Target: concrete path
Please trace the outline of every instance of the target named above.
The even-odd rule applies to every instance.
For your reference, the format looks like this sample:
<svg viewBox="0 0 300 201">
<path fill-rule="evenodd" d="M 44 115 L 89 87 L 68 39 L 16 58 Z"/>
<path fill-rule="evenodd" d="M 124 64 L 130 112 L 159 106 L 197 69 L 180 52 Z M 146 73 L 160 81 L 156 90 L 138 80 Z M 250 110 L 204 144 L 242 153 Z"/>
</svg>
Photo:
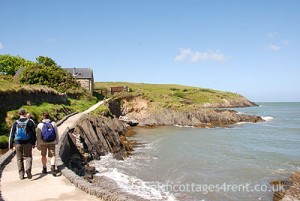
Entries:
<svg viewBox="0 0 300 201">
<path fill-rule="evenodd" d="M 26 178 L 26 173 L 24 181 L 19 179 L 17 167 L 16 155 L 12 160 L 5 168 L 2 173 L 1 184 L 1 190 L 2 196 L 5 201 L 48 201 L 52 200 L 73 201 L 73 200 L 78 201 L 88 200 L 91 201 L 101 200 L 84 192 L 77 188 L 63 176 L 61 175 L 54 177 L 49 173 L 46 175 L 41 174 L 42 168 L 40 151 L 35 148 L 33 151 L 32 179 Z M 86 111 L 75 115 L 70 117 L 61 125 L 58 128 L 59 133 L 63 133 L 67 127 L 72 127 L 81 116 L 95 109 L 101 105 L 104 101 L 101 101 Z M 48 171 L 50 170 L 50 163 L 48 159 L 47 163 Z"/>
</svg>

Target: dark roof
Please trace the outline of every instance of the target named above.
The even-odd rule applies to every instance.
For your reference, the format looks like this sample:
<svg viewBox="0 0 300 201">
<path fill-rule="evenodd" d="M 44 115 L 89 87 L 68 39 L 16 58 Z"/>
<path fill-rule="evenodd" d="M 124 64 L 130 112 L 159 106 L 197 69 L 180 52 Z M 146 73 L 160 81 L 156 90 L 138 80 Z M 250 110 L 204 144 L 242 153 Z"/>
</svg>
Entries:
<svg viewBox="0 0 300 201">
<path fill-rule="evenodd" d="M 71 73 L 72 75 L 78 77 L 76 78 L 87 79 L 92 79 L 93 77 L 93 69 L 91 68 L 61 68 Z"/>
</svg>

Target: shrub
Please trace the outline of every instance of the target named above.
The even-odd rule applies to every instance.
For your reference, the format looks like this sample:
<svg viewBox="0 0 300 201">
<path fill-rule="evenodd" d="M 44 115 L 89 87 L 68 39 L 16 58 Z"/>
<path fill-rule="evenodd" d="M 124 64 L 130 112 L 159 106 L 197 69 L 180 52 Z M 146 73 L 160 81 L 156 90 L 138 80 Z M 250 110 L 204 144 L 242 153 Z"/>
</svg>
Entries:
<svg viewBox="0 0 300 201">
<path fill-rule="evenodd" d="M 0 135 L 0 149 L 4 149 L 8 148 L 8 142 L 9 138 L 6 136 L 2 135 L 1 137 Z"/>
<path fill-rule="evenodd" d="M 64 92 L 68 93 L 69 91 L 72 93 L 79 91 L 81 87 L 80 87 L 79 83 L 77 83 L 75 78 L 68 72 L 64 70 L 58 66 L 48 66 L 37 64 L 37 65 L 30 67 L 25 68 L 21 74 L 19 78 L 21 83 L 30 84 L 32 84 L 45 85 L 55 89 L 60 92 Z"/>
<path fill-rule="evenodd" d="M 169 90 L 174 91 L 180 90 L 174 87 L 170 87 L 172 88 L 169 88 Z"/>
<path fill-rule="evenodd" d="M 180 91 L 176 91 L 173 95 L 179 97 L 180 98 L 184 98 L 185 96 L 185 94 L 184 93 Z"/>
</svg>

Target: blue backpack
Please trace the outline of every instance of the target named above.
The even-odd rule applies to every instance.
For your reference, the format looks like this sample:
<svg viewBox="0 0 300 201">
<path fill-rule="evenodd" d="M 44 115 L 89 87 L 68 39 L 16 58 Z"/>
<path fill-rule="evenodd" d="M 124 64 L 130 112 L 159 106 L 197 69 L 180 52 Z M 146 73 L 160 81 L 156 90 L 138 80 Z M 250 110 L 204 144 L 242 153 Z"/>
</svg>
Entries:
<svg viewBox="0 0 300 201">
<path fill-rule="evenodd" d="M 50 123 L 52 122 L 43 122 L 42 133 L 41 133 L 43 141 L 46 142 L 52 142 L 56 139 L 56 135 L 55 130 L 52 124 Z"/>
<path fill-rule="evenodd" d="M 15 140 L 20 141 L 25 141 L 30 139 L 29 133 L 28 135 L 26 131 L 27 124 L 29 120 L 28 118 L 26 121 L 22 122 L 18 120 L 16 121 L 17 123 L 16 127 Z"/>
</svg>

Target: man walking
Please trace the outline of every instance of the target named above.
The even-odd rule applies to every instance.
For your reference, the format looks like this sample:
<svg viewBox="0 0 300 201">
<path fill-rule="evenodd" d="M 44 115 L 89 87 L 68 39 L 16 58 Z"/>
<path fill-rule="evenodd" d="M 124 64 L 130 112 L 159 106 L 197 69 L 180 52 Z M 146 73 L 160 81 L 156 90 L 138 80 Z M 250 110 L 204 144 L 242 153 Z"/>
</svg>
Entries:
<svg viewBox="0 0 300 201">
<path fill-rule="evenodd" d="M 56 156 L 55 149 L 55 145 L 58 143 L 59 139 L 58 131 L 57 126 L 55 122 L 51 122 L 50 117 L 48 112 L 44 112 L 42 115 L 42 122 L 38 124 L 37 129 L 37 148 L 41 151 L 43 170 L 42 168 L 42 173 L 45 174 L 47 173 L 47 160 L 46 156 L 48 151 L 48 157 L 50 157 L 51 168 L 52 174 L 52 175 L 56 177 L 57 171 L 55 168 L 55 154 Z"/>
<path fill-rule="evenodd" d="M 10 132 L 9 143 L 9 148 L 13 150 L 15 146 L 15 148 L 17 157 L 17 161 L 19 176 L 19 177 L 22 181 L 24 178 L 25 173 L 26 172 L 28 180 L 32 178 L 31 168 L 32 170 L 32 149 L 34 148 L 36 141 L 36 135 L 35 126 L 32 121 L 30 121 L 25 117 L 26 113 L 25 109 L 21 108 L 18 112 L 20 118 L 14 122 Z M 24 172 L 24 160 L 26 160 L 26 163 L 25 170 Z"/>
</svg>

